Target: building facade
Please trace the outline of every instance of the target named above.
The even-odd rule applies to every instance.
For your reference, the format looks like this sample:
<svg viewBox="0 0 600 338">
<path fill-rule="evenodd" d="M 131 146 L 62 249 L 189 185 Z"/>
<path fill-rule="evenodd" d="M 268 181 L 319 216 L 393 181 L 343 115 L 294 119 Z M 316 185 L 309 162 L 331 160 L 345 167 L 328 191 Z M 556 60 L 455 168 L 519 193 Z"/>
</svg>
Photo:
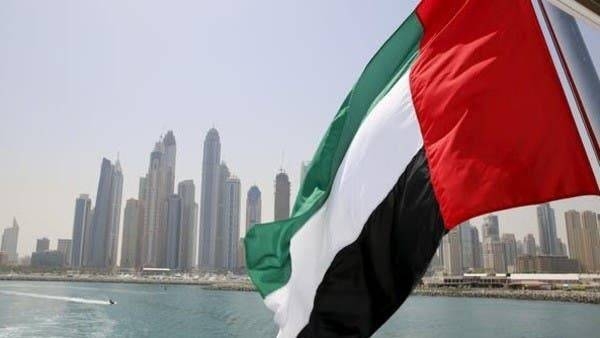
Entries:
<svg viewBox="0 0 600 338">
<path fill-rule="evenodd" d="M 167 252 L 167 209 L 168 197 L 174 193 L 174 187 L 176 160 L 176 143 L 174 135 L 172 131 L 168 131 L 166 135 L 162 137 L 155 144 L 153 151 L 151 152 L 148 172 L 144 179 L 140 181 L 140 190 L 139 194 L 144 216 L 143 217 L 142 254 L 141 261 L 143 266 L 148 267 L 166 267 Z"/>
<path fill-rule="evenodd" d="M 108 269 L 112 268 L 116 265 L 117 255 L 121 205 L 123 178 L 120 164 L 118 159 L 114 165 L 105 157 L 102 161 L 100 177 L 96 197 L 96 202 L 90 229 L 89 256 L 86 260 L 87 267 L 99 269 Z"/>
<path fill-rule="evenodd" d="M 225 188 L 225 222 L 227 231 L 226 232 L 226 245 L 224 246 L 226 259 L 226 269 L 229 271 L 235 271 L 238 267 L 238 256 L 239 236 L 240 218 L 241 196 L 241 185 L 240 181 L 237 177 L 233 176 L 226 181 Z"/>
<path fill-rule="evenodd" d="M 81 268 L 84 263 L 85 244 L 86 233 L 91 229 L 89 229 L 91 221 L 91 200 L 87 194 L 81 194 L 75 201 L 74 219 L 73 224 L 72 235 L 71 262 L 71 266 L 75 268 Z"/>
<path fill-rule="evenodd" d="M 139 200 L 131 198 L 126 201 L 123 220 L 123 236 L 122 241 L 120 266 L 123 268 L 139 268 L 141 264 L 141 253 L 142 229 L 142 220 L 143 216 L 141 206 Z"/>
<path fill-rule="evenodd" d="M 200 203 L 200 214 L 198 260 L 198 265 L 200 269 L 213 269 L 215 265 L 215 253 L 214 246 L 216 239 L 217 218 L 218 214 L 219 188 L 219 169 L 221 158 L 221 146 L 219 134 L 217 130 L 213 128 L 207 133 L 204 143 L 202 169 L 202 177 Z"/>
<path fill-rule="evenodd" d="M 195 267 L 196 253 L 197 228 L 198 220 L 198 205 L 195 200 L 195 185 L 193 180 L 184 180 L 178 184 L 178 195 L 181 201 L 181 222 L 180 229 L 179 252 L 179 269 L 185 271 L 190 271 Z"/>
<path fill-rule="evenodd" d="M 6 254 L 6 265 L 14 265 L 18 264 L 18 255 L 17 250 L 19 230 L 19 225 L 14 217 L 12 227 L 4 229 L 1 243 L 0 247 L 0 251 L 5 252 Z"/>
<path fill-rule="evenodd" d="M 274 209 L 274 220 L 276 221 L 285 219 L 289 218 L 290 214 L 290 181 L 288 175 L 282 170 L 276 175 L 275 184 Z"/>
<path fill-rule="evenodd" d="M 443 257 L 444 272 L 448 275 L 462 275 L 463 271 L 463 262 L 461 240 L 461 234 L 460 229 L 457 227 L 452 230 L 446 234 L 443 239 Z"/>
<path fill-rule="evenodd" d="M 557 237 L 555 215 L 554 211 L 551 207 L 549 203 L 545 203 L 538 206 L 537 209 L 538 229 L 540 245 L 541 255 L 557 255 L 558 252 L 557 247 Z"/>
<path fill-rule="evenodd" d="M 253 225 L 261 223 L 262 220 L 261 215 L 262 204 L 261 197 L 261 193 L 260 189 L 256 186 L 252 186 L 247 192 L 246 205 L 246 214 L 245 231 L 247 232 Z"/>
<path fill-rule="evenodd" d="M 71 266 L 72 243 L 72 239 L 58 239 L 57 244 L 57 251 L 61 252 L 63 254 L 64 264 L 66 266 Z"/>
<path fill-rule="evenodd" d="M 36 244 L 36 248 L 35 252 L 40 252 L 49 251 L 50 249 L 50 241 L 48 238 L 44 237 L 45 238 L 37 239 Z"/>
</svg>

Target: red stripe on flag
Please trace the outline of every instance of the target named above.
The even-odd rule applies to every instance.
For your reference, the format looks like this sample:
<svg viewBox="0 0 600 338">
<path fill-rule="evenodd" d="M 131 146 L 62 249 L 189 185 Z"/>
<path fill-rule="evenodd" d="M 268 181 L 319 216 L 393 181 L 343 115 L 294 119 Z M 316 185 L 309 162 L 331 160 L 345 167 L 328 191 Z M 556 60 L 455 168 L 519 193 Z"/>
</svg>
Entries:
<svg viewBox="0 0 600 338">
<path fill-rule="evenodd" d="M 419 57 L 410 74 L 411 90 L 423 136 L 433 184 L 447 229 L 451 228 L 463 221 L 488 212 L 568 197 L 600 194 L 596 181 L 532 6 L 530 0 L 481 1 L 477 0 L 423 0 L 416 11 L 425 29 Z"/>
</svg>

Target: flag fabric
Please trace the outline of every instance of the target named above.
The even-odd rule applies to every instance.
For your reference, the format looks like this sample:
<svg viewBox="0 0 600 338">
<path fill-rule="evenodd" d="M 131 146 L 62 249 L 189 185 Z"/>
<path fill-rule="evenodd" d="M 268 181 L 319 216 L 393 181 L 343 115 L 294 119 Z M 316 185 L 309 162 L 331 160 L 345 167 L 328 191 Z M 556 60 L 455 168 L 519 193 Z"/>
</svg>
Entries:
<svg viewBox="0 0 600 338">
<path fill-rule="evenodd" d="M 279 328 L 279 337 L 366 337 L 372 335 L 400 306 L 424 273 L 444 234 L 461 222 L 488 212 L 575 196 L 599 194 L 598 184 L 573 115 L 530 0 L 424 0 L 373 57 L 343 103 L 318 147 L 299 192 L 290 219 L 254 226 L 245 237 L 248 273 L 270 309 Z"/>
</svg>

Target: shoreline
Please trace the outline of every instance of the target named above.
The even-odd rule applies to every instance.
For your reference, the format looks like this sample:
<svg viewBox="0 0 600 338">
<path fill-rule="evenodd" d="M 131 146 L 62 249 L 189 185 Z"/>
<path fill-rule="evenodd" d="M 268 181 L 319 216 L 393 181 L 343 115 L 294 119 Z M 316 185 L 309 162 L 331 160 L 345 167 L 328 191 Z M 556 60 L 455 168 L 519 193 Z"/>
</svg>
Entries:
<svg viewBox="0 0 600 338">
<path fill-rule="evenodd" d="M 410 295 L 434 297 L 478 298 L 549 301 L 600 305 L 600 292 L 596 291 L 564 290 L 528 290 L 481 288 L 442 288 L 416 287 Z M 0 275 L 0 281 L 22 281 L 55 282 L 100 283 L 143 284 L 166 285 L 195 285 L 207 290 L 224 291 L 256 292 L 256 288 L 249 280 L 187 279 L 159 278 L 132 277 L 128 278 L 120 278 L 111 276 L 91 275 L 75 275 L 71 276 L 53 275 L 13 275 Z"/>
</svg>

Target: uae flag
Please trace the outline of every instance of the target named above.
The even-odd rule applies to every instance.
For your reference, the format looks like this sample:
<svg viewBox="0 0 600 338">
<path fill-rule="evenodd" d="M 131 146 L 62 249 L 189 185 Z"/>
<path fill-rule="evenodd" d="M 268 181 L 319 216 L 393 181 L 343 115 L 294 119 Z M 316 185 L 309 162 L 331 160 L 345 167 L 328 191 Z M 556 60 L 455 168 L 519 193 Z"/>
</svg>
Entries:
<svg viewBox="0 0 600 338">
<path fill-rule="evenodd" d="M 313 158 L 289 219 L 255 226 L 248 233 L 245 240 L 248 273 L 270 309 L 279 328 L 279 337 L 366 337 L 372 335 L 401 305 L 424 273 L 444 234 L 463 221 L 493 211 L 581 195 L 599 195 L 599 188 L 579 125 L 577 112 L 572 109 L 556 68 L 534 5 L 531 0 L 424 0 L 373 57 L 335 115 Z"/>
</svg>

